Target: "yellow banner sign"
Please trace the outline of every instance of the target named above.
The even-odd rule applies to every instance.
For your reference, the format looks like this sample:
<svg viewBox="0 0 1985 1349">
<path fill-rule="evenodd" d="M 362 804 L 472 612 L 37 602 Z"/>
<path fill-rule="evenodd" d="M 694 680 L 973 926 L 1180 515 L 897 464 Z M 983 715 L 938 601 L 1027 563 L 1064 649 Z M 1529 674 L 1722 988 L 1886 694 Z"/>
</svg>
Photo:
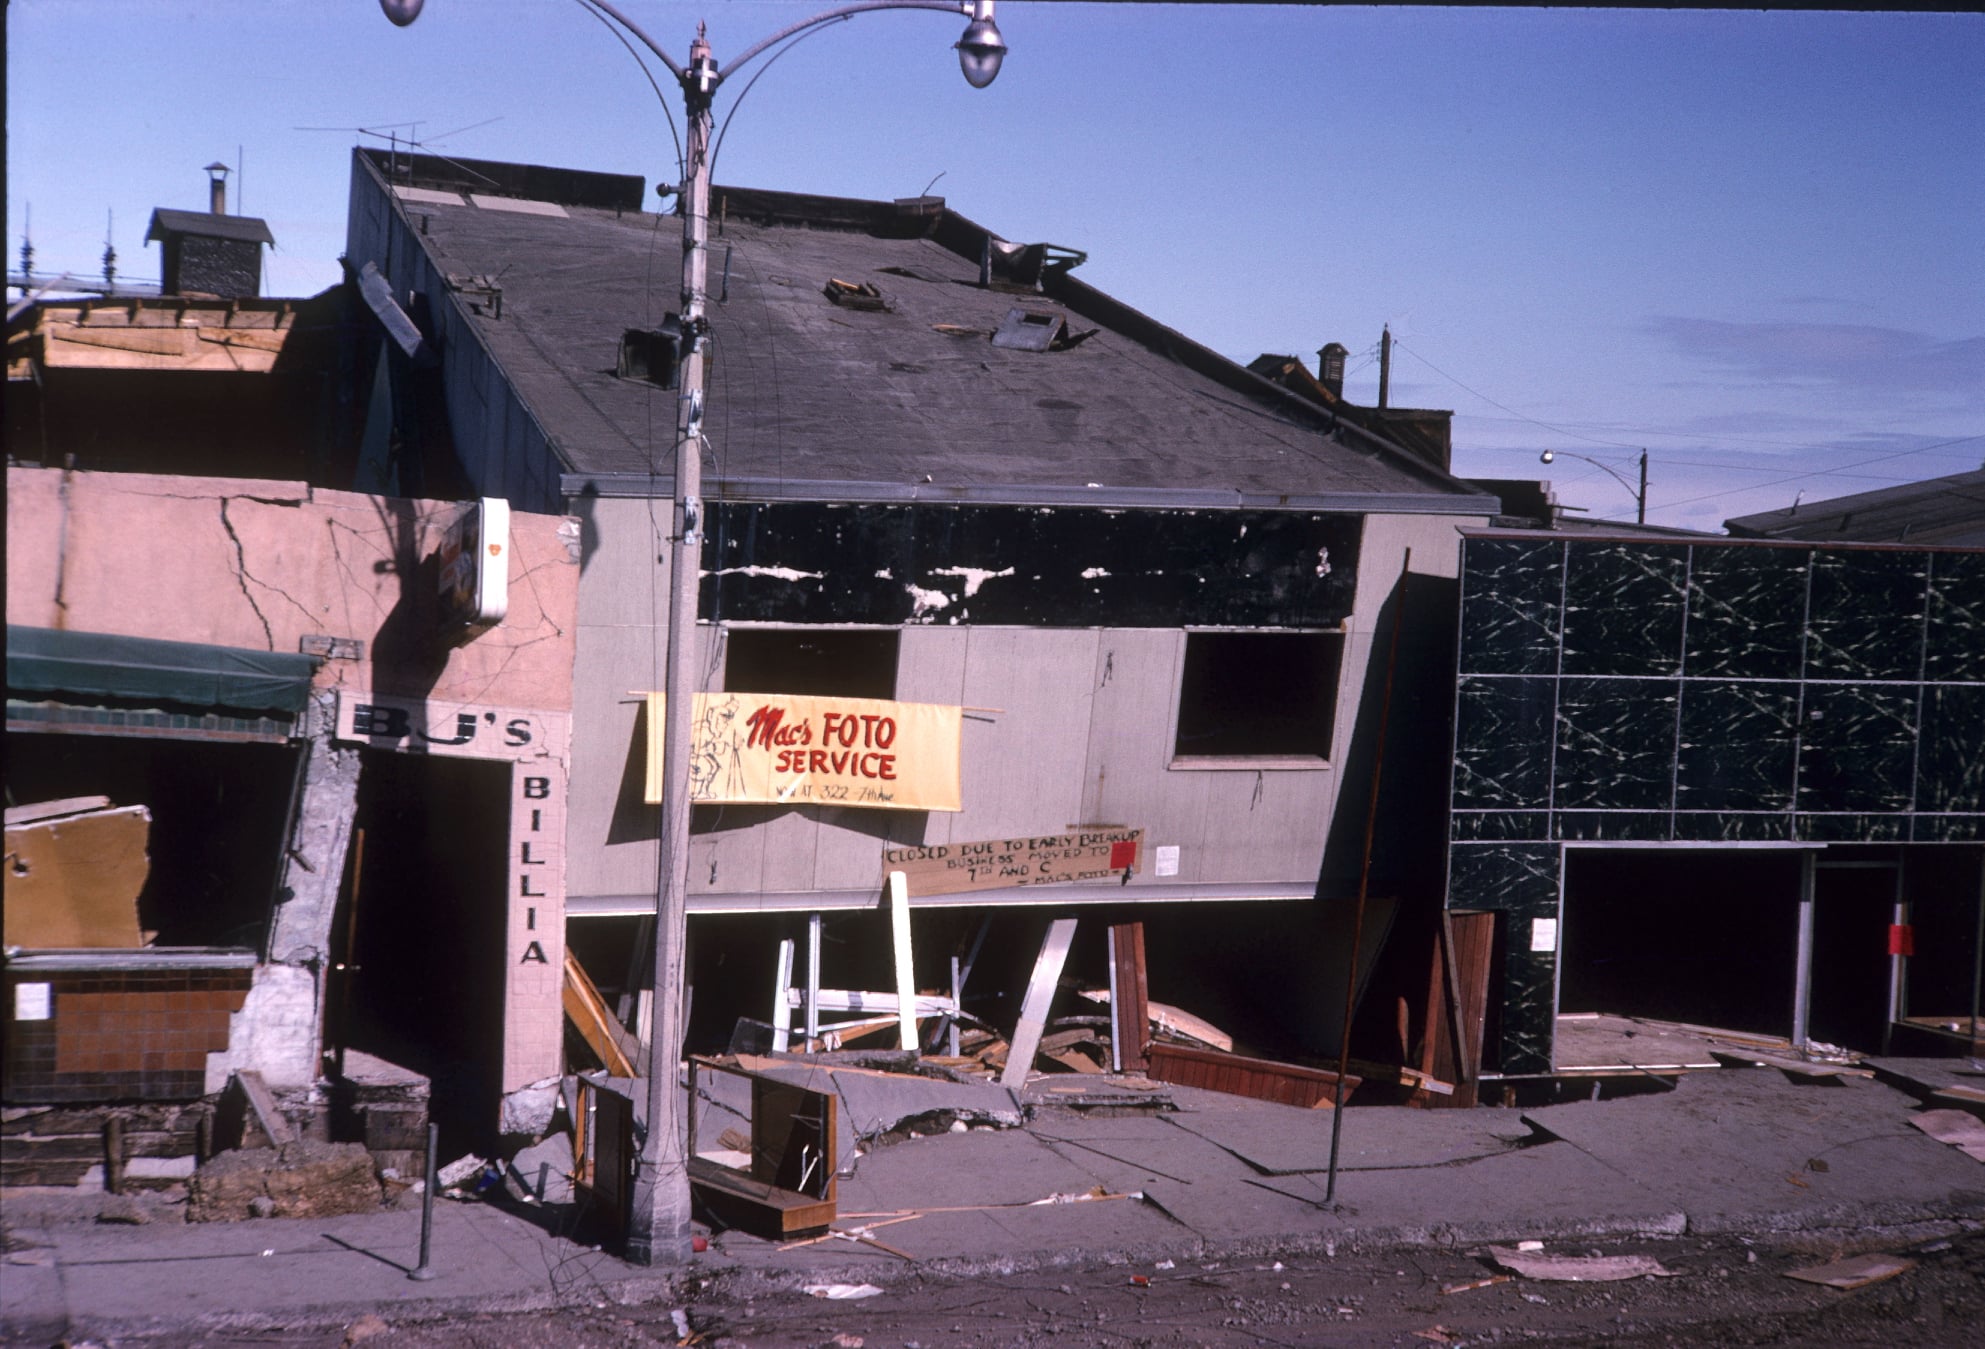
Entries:
<svg viewBox="0 0 1985 1349">
<path fill-rule="evenodd" d="M 818 804 L 929 811 L 961 811 L 960 772 L 961 707 L 879 700 L 726 692 L 695 694 L 691 765 L 691 800 L 700 803 Z M 648 692 L 648 744 L 645 801 L 660 802 L 664 751 L 664 694 Z"/>
<path fill-rule="evenodd" d="M 884 871 L 904 871 L 910 895 L 919 897 L 1010 887 L 1111 879 L 1125 881 L 1136 871 L 1143 838 L 1143 829 L 1094 829 L 1063 835 L 884 849 Z"/>
</svg>

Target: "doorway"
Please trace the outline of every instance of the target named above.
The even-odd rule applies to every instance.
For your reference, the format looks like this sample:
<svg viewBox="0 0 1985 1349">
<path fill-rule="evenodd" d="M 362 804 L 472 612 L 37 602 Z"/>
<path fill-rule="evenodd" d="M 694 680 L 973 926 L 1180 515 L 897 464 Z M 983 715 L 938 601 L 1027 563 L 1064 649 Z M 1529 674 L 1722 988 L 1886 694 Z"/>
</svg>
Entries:
<svg viewBox="0 0 1985 1349">
<path fill-rule="evenodd" d="M 489 1149 L 496 1140 L 499 1119 L 504 1021 L 509 763 L 365 751 L 357 798 L 356 830 L 339 934 L 349 946 L 347 980 L 328 1032 L 334 1041 L 427 1075 L 432 1085 L 431 1110 L 445 1156 Z"/>
</svg>

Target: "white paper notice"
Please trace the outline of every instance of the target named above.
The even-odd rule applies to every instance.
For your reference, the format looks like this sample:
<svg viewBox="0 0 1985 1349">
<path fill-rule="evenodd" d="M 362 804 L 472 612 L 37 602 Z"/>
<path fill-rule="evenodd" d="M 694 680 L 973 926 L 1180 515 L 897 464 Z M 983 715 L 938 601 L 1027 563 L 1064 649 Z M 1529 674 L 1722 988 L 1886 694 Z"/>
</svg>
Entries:
<svg viewBox="0 0 1985 1349">
<path fill-rule="evenodd" d="M 18 1021 L 43 1021 L 51 1019 L 52 1014 L 51 983 L 21 983 L 16 985 L 14 1019 Z"/>
<path fill-rule="evenodd" d="M 1555 951 L 1557 943 L 1558 920 L 1554 918 L 1538 918 L 1533 920 L 1530 943 L 1530 950 L 1534 953 L 1549 953 Z"/>
<path fill-rule="evenodd" d="M 1165 845 L 1154 848 L 1154 875 L 1160 877 L 1178 875 L 1180 851 L 1179 845 Z"/>
</svg>

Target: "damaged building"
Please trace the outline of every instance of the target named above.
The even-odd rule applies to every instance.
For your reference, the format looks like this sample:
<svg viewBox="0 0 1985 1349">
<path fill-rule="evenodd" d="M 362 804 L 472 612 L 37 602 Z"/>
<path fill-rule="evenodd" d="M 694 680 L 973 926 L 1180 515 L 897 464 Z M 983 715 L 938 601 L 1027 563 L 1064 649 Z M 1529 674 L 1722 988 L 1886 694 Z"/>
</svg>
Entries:
<svg viewBox="0 0 1985 1349">
<path fill-rule="evenodd" d="M 1645 1020 L 1720 1028 L 1803 1052 L 1974 1053 L 1985 884 L 1985 550 L 1835 542 L 1825 527 L 1803 540 L 1681 540 L 1468 530 L 1462 548 L 1447 901 L 1451 922 L 1480 925 L 1466 971 L 1486 996 L 1484 1066 L 1508 1079 L 1715 1066 L 1705 1046 L 1649 1033 Z M 1948 526 L 1959 503 L 1947 492 L 1893 489 Z M 1812 517 L 1839 521 L 1815 502 Z"/>
<path fill-rule="evenodd" d="M 884 878 L 906 860 L 1109 835 L 1118 849 L 1051 887 L 985 869 L 953 889 L 912 882 L 919 989 L 949 989 L 948 957 L 984 953 L 964 992 L 966 1009 L 1009 1024 L 1050 918 L 1083 917 L 1070 975 L 1103 984 L 1103 922 L 1146 917 L 1154 996 L 1187 1001 L 1252 1046 L 1314 1055 L 1333 1052 L 1343 977 L 1318 972 L 1323 953 L 1343 951 L 1355 889 L 1390 631 L 1407 608 L 1394 717 L 1444 722 L 1459 525 L 1487 522 L 1499 505 L 1378 432 L 1312 404 L 1079 281 L 1074 249 L 1009 243 L 930 197 L 875 203 L 722 187 L 712 196 L 703 558 L 698 612 L 699 740 L 689 897 L 690 1049 L 724 1048 L 741 1021 L 774 1022 L 806 948 L 820 984 L 846 989 L 894 988 Z M 435 357 L 429 376 L 395 360 L 396 466 L 441 496 L 490 497 L 583 522 L 563 919 L 570 944 L 625 1030 L 639 1031 L 658 853 L 648 695 L 661 687 L 677 399 L 674 266 L 653 266 L 657 228 L 637 177 L 356 151 L 346 260 Z M 1404 735 L 1386 792 L 1400 801 L 1373 889 L 1439 906 L 1441 738 Z M 875 743 L 862 717 L 907 718 L 914 707 L 944 712 L 921 750 Z M 768 725 L 772 697 L 798 701 Z"/>
<path fill-rule="evenodd" d="M 159 211 L 153 231 L 169 254 L 164 295 L 33 296 L 10 308 L 8 334 L 6 1049 L 7 1183 L 71 1183 L 101 1167 L 110 1179 L 178 1175 L 217 1144 L 213 1100 L 246 1075 L 304 1132 L 333 1131 L 333 1096 L 374 1075 L 406 1100 L 396 1126 L 369 1139 L 385 1154 L 417 1148 L 431 1080 L 435 1114 L 471 1133 L 495 1129 L 502 1084 L 560 1073 L 561 934 L 534 928 L 531 900 L 556 869 L 570 701 L 577 524 L 485 503 L 406 499 L 352 492 L 369 391 L 354 375 L 384 340 L 343 287 L 303 300 L 258 296 L 264 224 L 226 215 L 217 190 L 211 213 Z M 99 1135 L 109 1121 L 121 1143 L 92 1153 L 70 1134 Z"/>
</svg>

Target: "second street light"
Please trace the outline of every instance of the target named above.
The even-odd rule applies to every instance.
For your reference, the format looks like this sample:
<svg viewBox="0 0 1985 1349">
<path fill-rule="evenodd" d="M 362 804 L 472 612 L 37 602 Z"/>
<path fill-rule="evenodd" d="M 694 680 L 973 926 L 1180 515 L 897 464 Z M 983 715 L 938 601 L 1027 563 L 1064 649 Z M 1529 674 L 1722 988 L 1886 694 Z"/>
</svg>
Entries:
<svg viewBox="0 0 1985 1349">
<path fill-rule="evenodd" d="M 1607 473 L 1635 496 L 1637 510 L 1637 523 L 1646 524 L 1647 479 L 1648 459 L 1647 451 L 1642 449 L 1638 458 L 1639 479 L 1637 488 L 1616 470 L 1602 461 L 1583 454 L 1545 450 L 1540 455 L 1540 462 L 1549 465 L 1561 453 L 1569 457 L 1581 460 Z"/>
<path fill-rule="evenodd" d="M 994 19 L 994 0 L 864 0 L 828 10 L 779 30 L 720 67 L 700 27 L 683 66 L 609 0 L 574 0 L 646 47 L 673 75 L 683 93 L 686 124 L 678 210 L 683 219 L 681 310 L 674 320 L 677 407 L 667 626 L 660 847 L 653 961 L 655 985 L 648 1067 L 647 1127 L 637 1164 L 625 1252 L 630 1260 L 642 1264 L 683 1263 L 690 1254 L 690 1195 L 676 1091 L 681 1065 L 681 1020 L 690 830 L 690 763 L 694 686 L 693 650 L 702 547 L 701 441 L 705 407 L 705 338 L 707 334 L 707 234 L 714 96 L 725 80 L 777 44 L 829 23 L 871 11 L 911 9 L 966 16 L 968 24 L 956 45 L 962 73 L 973 88 L 985 88 L 996 78 L 1007 48 Z M 380 0 L 387 17 L 402 27 L 417 18 L 424 0 Z"/>
</svg>

